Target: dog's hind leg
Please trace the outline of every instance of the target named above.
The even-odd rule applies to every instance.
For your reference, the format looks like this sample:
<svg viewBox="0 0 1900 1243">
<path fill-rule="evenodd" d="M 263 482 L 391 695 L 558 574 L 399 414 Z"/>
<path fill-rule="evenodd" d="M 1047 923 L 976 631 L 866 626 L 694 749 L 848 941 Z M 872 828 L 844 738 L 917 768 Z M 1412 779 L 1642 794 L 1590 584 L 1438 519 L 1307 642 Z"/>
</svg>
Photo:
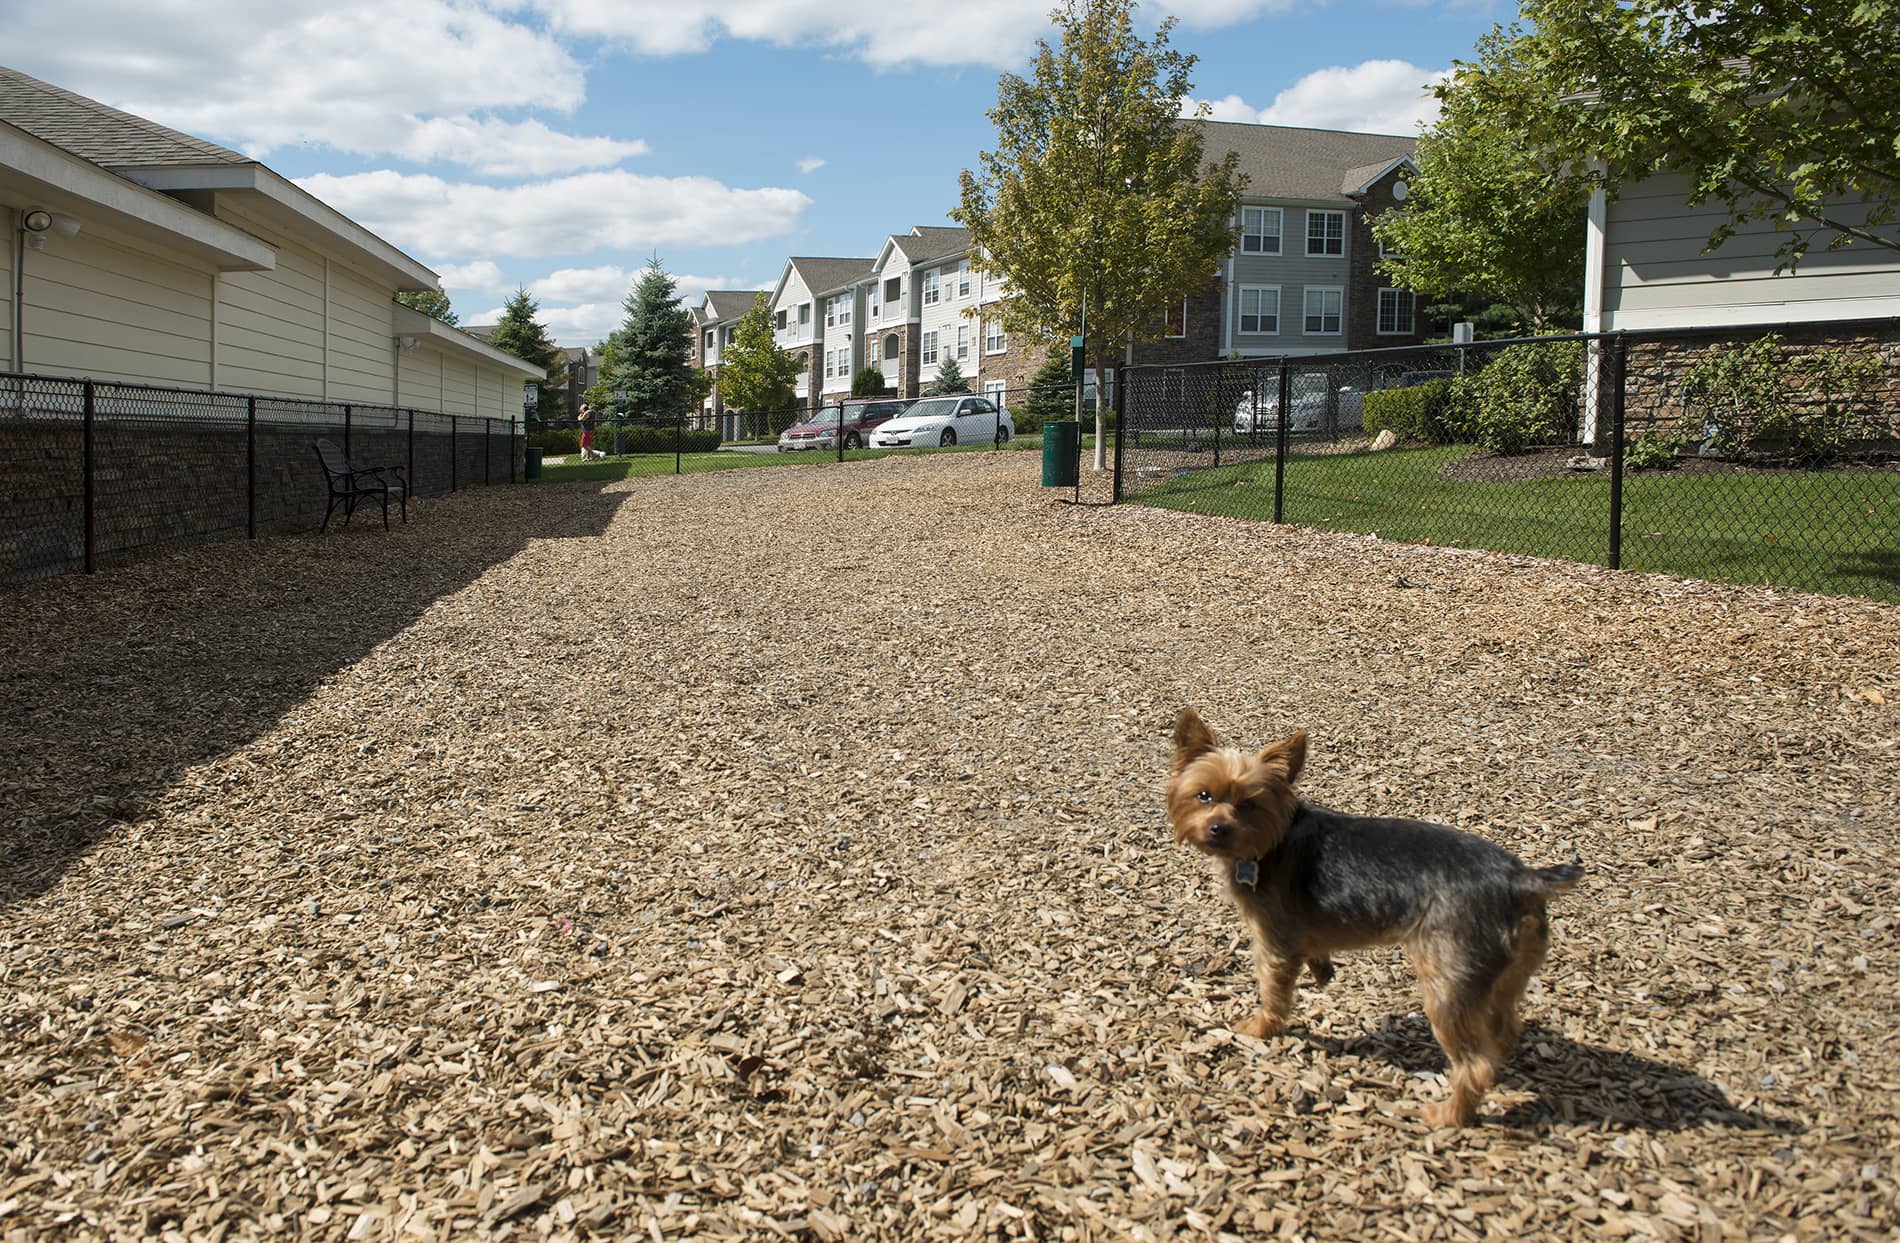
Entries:
<svg viewBox="0 0 1900 1243">
<path fill-rule="evenodd" d="M 1499 975 L 1492 989 L 1488 1003 L 1500 1062 L 1508 1059 L 1514 1051 L 1521 1033 L 1521 1001 L 1530 979 L 1544 962 L 1548 946 L 1548 922 L 1543 903 L 1538 902 L 1535 909 L 1521 915 L 1513 932 L 1514 957 Z"/>
<path fill-rule="evenodd" d="M 1474 1122 L 1485 1094 L 1495 1083 L 1501 1062 L 1500 1033 L 1491 1003 L 1499 972 L 1484 969 L 1454 945 L 1421 944 L 1415 947 L 1415 959 L 1424 993 L 1426 1012 L 1435 1034 L 1450 1063 L 1450 1098 L 1425 1110 L 1425 1120 L 1432 1126 L 1462 1127 Z"/>
</svg>

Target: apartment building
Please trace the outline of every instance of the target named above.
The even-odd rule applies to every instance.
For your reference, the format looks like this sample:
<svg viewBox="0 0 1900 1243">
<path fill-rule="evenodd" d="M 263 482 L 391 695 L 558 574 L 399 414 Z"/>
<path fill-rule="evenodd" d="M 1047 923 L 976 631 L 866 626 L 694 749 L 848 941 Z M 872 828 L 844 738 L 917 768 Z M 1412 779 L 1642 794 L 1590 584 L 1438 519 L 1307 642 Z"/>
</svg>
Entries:
<svg viewBox="0 0 1900 1243">
<path fill-rule="evenodd" d="M 1411 293 L 1394 288 L 1377 270 L 1382 256 L 1369 228 L 1370 217 L 1404 202 L 1415 142 L 1412 137 L 1197 120 L 1210 160 L 1235 151 L 1247 184 L 1234 220 L 1237 243 L 1204 287 L 1165 312 L 1158 339 L 1115 351 L 1126 361 L 1162 364 L 1325 353 L 1419 343 L 1425 335 Z M 880 368 L 888 390 L 913 398 L 934 380 L 945 359 L 954 359 L 971 390 L 998 397 L 1024 389 L 1058 342 L 1012 338 L 986 310 L 1010 295 L 1005 283 L 974 272 L 969 231 L 957 227 L 921 226 L 888 236 L 873 258 L 791 258 L 771 296 L 779 344 L 801 358 L 798 402 L 814 405 L 848 394 L 853 377 L 866 365 Z"/>
<path fill-rule="evenodd" d="M 694 365 L 712 372 L 713 384 L 702 402 L 701 425 L 705 427 L 721 427 L 726 423 L 724 402 L 719 383 L 720 351 L 731 343 L 738 321 L 753 305 L 759 295 L 758 290 L 716 290 L 706 292 L 692 310 L 695 329 Z"/>
</svg>

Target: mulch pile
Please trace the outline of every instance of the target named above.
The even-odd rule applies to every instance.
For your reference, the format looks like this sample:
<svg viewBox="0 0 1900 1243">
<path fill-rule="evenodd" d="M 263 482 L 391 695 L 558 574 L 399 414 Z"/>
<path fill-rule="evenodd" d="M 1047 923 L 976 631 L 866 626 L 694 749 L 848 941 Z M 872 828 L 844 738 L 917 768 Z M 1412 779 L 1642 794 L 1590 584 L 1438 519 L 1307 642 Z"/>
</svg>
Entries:
<svg viewBox="0 0 1900 1243">
<path fill-rule="evenodd" d="M 1084 1239 L 1885 1238 L 1900 1230 L 1900 965 L 1896 961 L 1900 609 L 1145 510 L 1065 506 L 1036 487 L 1036 457 L 1005 452 L 479 491 L 421 503 L 407 528 L 220 545 L 1 594 L 0 1238 L 412 1238 Z M 1541 865 L 1580 851 L 1590 873 L 1554 907 L 1553 953 L 1527 1001 L 1527 1038 L 1475 1129 L 1433 1132 L 1418 1117 L 1445 1085 L 1409 967 L 1391 950 L 1346 954 L 1329 990 L 1302 988 L 1291 1033 L 1262 1043 L 1229 1032 L 1253 1001 L 1245 936 L 1196 857 L 1170 847 L 1159 804 L 1172 714 L 1186 702 L 1240 742 L 1311 730 L 1307 795 L 1340 809 L 1433 817 L 1485 834 Z"/>
</svg>

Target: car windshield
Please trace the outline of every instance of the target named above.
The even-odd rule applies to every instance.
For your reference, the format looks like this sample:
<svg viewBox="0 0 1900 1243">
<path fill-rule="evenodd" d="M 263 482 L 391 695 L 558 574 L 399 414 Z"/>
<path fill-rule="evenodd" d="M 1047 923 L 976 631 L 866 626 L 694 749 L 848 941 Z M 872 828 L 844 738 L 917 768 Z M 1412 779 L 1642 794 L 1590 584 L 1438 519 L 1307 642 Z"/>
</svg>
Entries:
<svg viewBox="0 0 1900 1243">
<path fill-rule="evenodd" d="M 905 413 L 906 418 L 946 418 L 954 416 L 961 398 L 938 398 L 922 400 L 912 405 Z"/>
</svg>

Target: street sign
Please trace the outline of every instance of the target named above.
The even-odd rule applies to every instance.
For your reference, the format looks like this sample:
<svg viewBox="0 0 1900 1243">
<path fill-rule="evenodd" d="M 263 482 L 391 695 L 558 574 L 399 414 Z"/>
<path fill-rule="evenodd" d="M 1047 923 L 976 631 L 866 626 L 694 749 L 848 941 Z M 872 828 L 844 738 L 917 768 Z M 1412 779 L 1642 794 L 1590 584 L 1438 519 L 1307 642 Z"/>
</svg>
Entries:
<svg viewBox="0 0 1900 1243">
<path fill-rule="evenodd" d="M 533 381 L 524 381 L 523 398 L 524 411 L 531 412 L 537 409 L 538 403 L 538 385 Z"/>
</svg>

